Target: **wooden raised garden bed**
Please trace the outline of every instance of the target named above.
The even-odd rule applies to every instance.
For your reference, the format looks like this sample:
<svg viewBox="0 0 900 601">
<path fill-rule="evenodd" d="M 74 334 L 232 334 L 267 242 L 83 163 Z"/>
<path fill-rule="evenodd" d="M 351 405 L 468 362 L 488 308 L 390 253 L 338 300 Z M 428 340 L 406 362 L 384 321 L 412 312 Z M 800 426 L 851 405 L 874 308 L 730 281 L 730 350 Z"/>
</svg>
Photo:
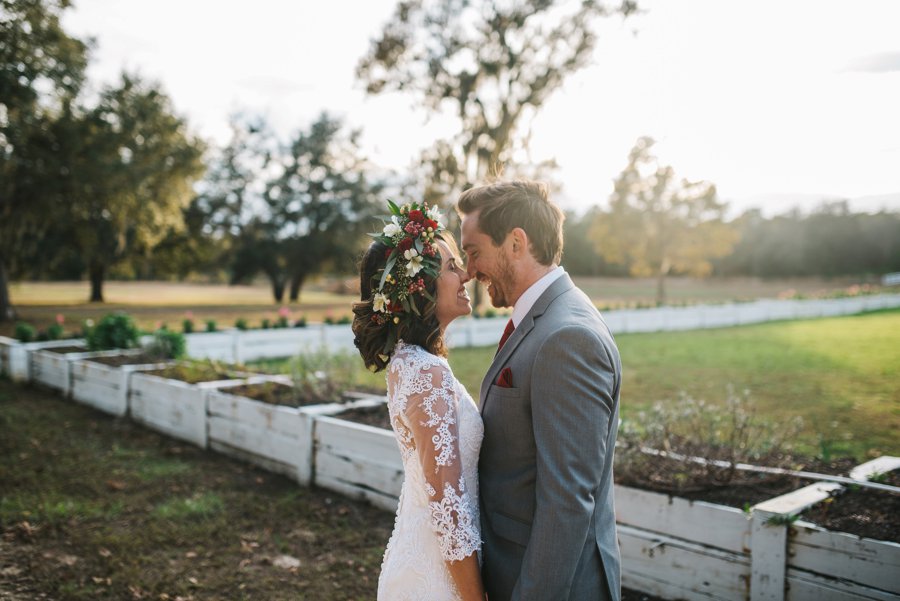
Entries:
<svg viewBox="0 0 900 601">
<path fill-rule="evenodd" d="M 313 421 L 315 416 L 338 413 L 349 407 L 374 403 L 371 398 L 348 397 L 337 403 L 325 403 L 299 398 L 289 378 L 282 376 L 261 376 L 249 379 L 241 384 L 226 386 L 209 391 L 207 399 L 209 445 L 213 449 L 248 461 L 273 471 L 285 474 L 303 484 L 312 482 L 313 464 Z"/>
<path fill-rule="evenodd" d="M 129 412 L 134 420 L 151 428 L 206 449 L 208 443 L 206 399 L 209 391 L 220 387 L 242 383 L 250 374 L 231 371 L 208 364 L 198 366 L 180 363 L 162 369 L 132 373 L 129 389 Z"/>
<path fill-rule="evenodd" d="M 354 498 L 364 499 L 376 506 L 391 511 L 396 510 L 403 479 L 403 467 L 398 445 L 387 418 L 388 411 L 382 399 L 381 403 L 366 409 L 359 408 L 331 416 L 318 416 L 315 422 L 315 436 L 314 481 L 318 485 Z"/>
<path fill-rule="evenodd" d="M 71 363 L 71 390 L 73 399 L 115 416 L 125 416 L 128 411 L 129 387 L 132 373 L 163 368 L 171 363 L 148 355 L 140 349 L 131 349 L 112 354 L 96 355 L 77 359 Z"/>
</svg>

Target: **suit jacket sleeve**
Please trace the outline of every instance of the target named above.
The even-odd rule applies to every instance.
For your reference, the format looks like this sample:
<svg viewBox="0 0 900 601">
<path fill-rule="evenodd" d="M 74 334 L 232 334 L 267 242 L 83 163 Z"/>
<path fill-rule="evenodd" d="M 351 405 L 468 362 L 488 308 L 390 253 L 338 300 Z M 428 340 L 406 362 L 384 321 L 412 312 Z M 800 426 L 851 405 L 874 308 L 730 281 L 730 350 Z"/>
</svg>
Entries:
<svg viewBox="0 0 900 601">
<path fill-rule="evenodd" d="M 587 539 L 595 536 L 591 526 L 596 500 L 594 495 L 601 484 L 606 453 L 613 452 L 606 444 L 613 409 L 616 384 L 615 365 L 604 343 L 595 331 L 583 326 L 569 326 L 556 331 L 544 343 L 536 358 L 531 375 L 532 418 L 536 449 L 536 485 L 535 516 L 519 579 L 512 596 L 514 600 L 552 600 L 568 598 L 576 566 Z"/>
</svg>

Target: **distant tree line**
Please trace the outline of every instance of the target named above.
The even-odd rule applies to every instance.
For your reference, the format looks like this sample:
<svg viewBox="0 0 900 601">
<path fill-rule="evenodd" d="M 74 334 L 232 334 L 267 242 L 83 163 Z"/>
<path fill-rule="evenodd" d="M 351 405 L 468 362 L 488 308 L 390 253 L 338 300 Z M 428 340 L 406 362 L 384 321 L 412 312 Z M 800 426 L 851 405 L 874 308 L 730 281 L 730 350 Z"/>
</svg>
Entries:
<svg viewBox="0 0 900 601">
<path fill-rule="evenodd" d="M 738 241 L 728 255 L 710 261 L 712 276 L 748 276 L 768 278 L 815 276 L 823 277 L 879 275 L 900 270 L 900 211 L 883 211 L 876 213 L 851 212 L 845 201 L 826 203 L 807 213 L 795 208 L 777 216 L 763 217 L 759 210 L 750 210 L 728 223 L 736 231 Z M 563 263 L 568 271 L 578 275 L 621 276 L 629 274 L 629 261 L 609 262 L 596 248 L 590 234 L 591 225 L 604 218 L 606 213 L 595 207 L 583 215 L 569 214 L 565 224 L 566 242 Z M 684 275 L 691 272 L 675 269 L 672 274 Z"/>
</svg>

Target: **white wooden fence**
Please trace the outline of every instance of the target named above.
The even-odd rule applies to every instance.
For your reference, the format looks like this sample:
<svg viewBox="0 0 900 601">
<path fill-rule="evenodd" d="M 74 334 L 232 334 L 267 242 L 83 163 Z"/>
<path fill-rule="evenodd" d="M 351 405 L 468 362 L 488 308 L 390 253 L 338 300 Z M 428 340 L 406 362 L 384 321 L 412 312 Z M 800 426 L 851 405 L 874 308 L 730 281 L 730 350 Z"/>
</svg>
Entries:
<svg viewBox="0 0 900 601">
<path fill-rule="evenodd" d="M 725 327 L 782 320 L 840 316 L 881 309 L 900 307 L 900 294 L 821 300 L 761 300 L 744 303 L 607 311 L 602 315 L 614 334 L 662 331 L 675 331 Z M 302 328 L 239 331 L 234 330 L 186 335 L 188 356 L 242 362 L 258 359 L 292 356 L 302 352 L 315 352 L 323 349 L 353 351 L 353 335 L 349 325 L 312 325 Z M 500 337 L 509 317 L 455 319 L 447 329 L 448 345 L 456 348 L 495 345 Z"/>
</svg>

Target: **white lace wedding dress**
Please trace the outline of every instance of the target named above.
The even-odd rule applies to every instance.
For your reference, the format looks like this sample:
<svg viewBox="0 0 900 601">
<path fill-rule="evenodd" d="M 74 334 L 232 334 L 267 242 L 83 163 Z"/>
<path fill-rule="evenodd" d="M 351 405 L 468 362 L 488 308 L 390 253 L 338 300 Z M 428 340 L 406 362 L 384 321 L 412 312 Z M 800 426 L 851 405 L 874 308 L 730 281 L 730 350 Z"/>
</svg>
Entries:
<svg viewBox="0 0 900 601">
<path fill-rule="evenodd" d="M 391 421 L 401 452 L 405 475 L 393 532 L 385 552 L 378 585 L 378 599 L 382 601 L 455 601 L 459 597 L 444 560 L 461 560 L 480 550 L 477 463 L 483 435 L 481 416 L 471 397 L 453 375 L 447 362 L 417 346 L 399 342 L 387 369 L 388 405 Z"/>
</svg>

